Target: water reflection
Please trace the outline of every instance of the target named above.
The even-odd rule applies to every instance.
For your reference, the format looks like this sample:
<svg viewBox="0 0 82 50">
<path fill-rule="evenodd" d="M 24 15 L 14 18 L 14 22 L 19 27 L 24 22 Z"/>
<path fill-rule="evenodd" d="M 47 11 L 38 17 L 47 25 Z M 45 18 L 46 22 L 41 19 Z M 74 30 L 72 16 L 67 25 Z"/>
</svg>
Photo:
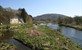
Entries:
<svg viewBox="0 0 82 50">
<path fill-rule="evenodd" d="M 51 27 L 53 29 L 58 29 L 59 28 L 58 24 L 56 24 L 48 23 L 47 26 Z"/>
<path fill-rule="evenodd" d="M 71 28 L 67 27 L 60 27 L 60 32 L 63 34 L 67 36 L 74 37 L 75 35 L 75 30 Z"/>
</svg>

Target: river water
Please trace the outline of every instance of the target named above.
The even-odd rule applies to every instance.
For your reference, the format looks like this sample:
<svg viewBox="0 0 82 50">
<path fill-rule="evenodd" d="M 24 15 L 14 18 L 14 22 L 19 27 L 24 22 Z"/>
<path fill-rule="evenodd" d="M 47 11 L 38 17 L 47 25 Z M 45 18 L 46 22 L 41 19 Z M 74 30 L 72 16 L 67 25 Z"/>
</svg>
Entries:
<svg viewBox="0 0 82 50">
<path fill-rule="evenodd" d="M 62 34 L 69 38 L 76 43 L 82 47 L 82 31 L 72 28 L 64 26 L 60 26 L 57 24 L 48 23 L 47 26 L 48 26 L 54 29 L 59 29 Z"/>
</svg>

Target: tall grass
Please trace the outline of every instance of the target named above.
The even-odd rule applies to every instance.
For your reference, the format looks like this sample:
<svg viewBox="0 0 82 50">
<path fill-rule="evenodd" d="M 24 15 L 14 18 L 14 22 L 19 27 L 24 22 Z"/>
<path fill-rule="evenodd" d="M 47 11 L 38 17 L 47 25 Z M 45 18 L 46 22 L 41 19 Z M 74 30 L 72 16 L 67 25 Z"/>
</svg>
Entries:
<svg viewBox="0 0 82 50">
<path fill-rule="evenodd" d="M 42 32 L 42 34 L 40 35 L 33 35 L 31 36 L 27 33 L 25 32 L 29 30 L 29 28 L 32 29 L 32 26 L 31 28 L 29 27 L 22 27 L 17 30 L 14 30 L 14 34 L 15 32 L 14 37 L 15 38 L 21 40 L 22 42 L 31 48 L 33 49 L 31 50 L 82 50 L 79 46 L 76 45 L 78 44 L 76 44 L 70 40 L 71 39 L 64 37 L 66 36 L 61 35 L 61 33 L 60 32 L 56 30 L 52 30 L 51 28 L 44 26 L 38 26 L 37 31 Z"/>
</svg>

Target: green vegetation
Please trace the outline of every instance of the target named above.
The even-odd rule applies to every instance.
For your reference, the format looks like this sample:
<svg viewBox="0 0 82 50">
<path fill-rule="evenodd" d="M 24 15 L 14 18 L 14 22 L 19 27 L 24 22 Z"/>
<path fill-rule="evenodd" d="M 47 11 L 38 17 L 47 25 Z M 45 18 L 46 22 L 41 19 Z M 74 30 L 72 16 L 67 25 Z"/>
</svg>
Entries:
<svg viewBox="0 0 82 50">
<path fill-rule="evenodd" d="M 68 38 L 64 37 L 66 36 L 61 35 L 61 33 L 59 31 L 55 30 L 52 29 L 46 26 L 35 26 L 37 25 L 33 26 L 32 23 L 33 25 L 32 20 L 32 16 L 27 14 L 24 8 L 22 9 L 18 9 L 20 10 L 14 13 L 13 9 L 12 12 L 7 10 L 0 6 L 0 50 L 16 50 L 16 49 L 15 45 L 5 40 L 11 38 L 15 38 L 17 39 L 29 47 L 33 50 L 82 50 L 82 48 L 81 48 L 76 44 Z M 55 20 L 53 19 L 54 17 L 52 18 L 50 17 L 55 15 L 53 14 L 49 14 L 47 20 L 45 20 L 46 18 L 42 20 L 38 19 L 39 20 L 37 23 L 37 20 L 33 21 L 37 24 L 38 23 L 44 23 L 55 22 L 61 24 L 68 24 L 75 25 L 73 24 L 78 25 L 82 25 L 81 21 L 82 23 L 82 17 L 74 17 L 74 18 L 63 16 L 65 15 L 54 14 L 60 17 L 57 19 L 55 17 Z M 8 24 L 10 23 L 10 19 L 14 17 L 12 16 L 17 16 L 18 18 L 22 18 L 22 19 L 24 23 L 25 24 Z M 7 31 L 6 28 L 7 28 L 10 27 Z M 63 18 L 60 18 L 61 15 Z M 43 15 L 44 17 L 46 16 L 44 15 Z"/>
<path fill-rule="evenodd" d="M 82 47 L 81 49 L 78 45 L 77 47 L 77 44 L 76 44 L 70 40 L 71 39 L 64 37 L 66 36 L 61 35 L 61 33 L 59 31 L 55 30 L 52 29 L 46 26 L 37 26 L 37 27 L 25 24 L 21 24 L 19 27 L 19 24 L 17 28 L 13 28 L 14 33 L 13 38 L 16 38 L 17 39 L 26 45 L 28 46 L 26 47 L 29 47 L 33 50 L 82 50 Z M 13 47 L 13 50 L 15 49 L 15 45 L 12 45 L 12 44 L 8 42 L 6 43 L 5 41 L 5 44 L 3 40 L 1 43 L 0 41 L 1 46 L 3 43 L 3 47 L 4 46 L 7 48 L 6 46 L 10 46 L 8 48 L 12 49 L 10 48 Z M 3 33 L 1 31 L 0 33 L 1 37 Z M 2 45 L 1 48 L 3 48 Z M 17 26 L 15 25 L 14 25 L 13 26 Z M 13 25 L 9 25 L 11 26 Z"/>
<path fill-rule="evenodd" d="M 68 17 L 61 19 L 63 18 L 59 18 L 58 21 L 58 22 L 62 22 L 62 24 L 67 24 L 78 25 L 82 25 L 82 16 L 74 16 L 76 17 L 71 18 L 73 17 Z"/>
<path fill-rule="evenodd" d="M 28 14 L 24 8 L 23 9 L 15 10 L 10 8 L 3 8 L 2 6 L 0 6 L 0 26 L 1 24 L 10 24 L 10 23 L 13 23 L 12 21 L 15 18 L 15 19 L 18 19 L 18 21 L 17 21 L 18 23 L 20 22 L 20 23 L 28 23 L 28 24 L 30 23 L 30 24 L 32 24 L 32 16 L 31 15 L 28 15 Z M 14 22 L 14 23 L 16 23 Z"/>
<path fill-rule="evenodd" d="M 74 20 L 76 24 L 77 25 L 82 25 L 82 16 L 76 16 L 75 15 Z"/>
<path fill-rule="evenodd" d="M 18 9 L 21 11 L 21 15 L 20 13 L 22 20 L 23 18 L 24 23 L 26 23 L 27 15 L 28 15 L 25 10 L 24 8 L 22 9 Z"/>
<path fill-rule="evenodd" d="M 25 27 L 21 26 L 23 27 L 21 27 L 16 30 L 14 30 L 14 34 L 15 32 L 14 37 L 15 38 L 21 41 L 29 47 L 33 49 L 31 50 L 82 50 L 79 46 L 76 45 L 78 44 L 76 44 L 70 40 L 71 39 L 64 37 L 66 36 L 61 35 L 60 32 L 59 32 L 56 30 L 52 30 L 51 28 L 43 26 L 38 26 L 38 28 L 30 27 L 29 28 Z"/>
<path fill-rule="evenodd" d="M 56 23 L 60 25 L 69 26 L 73 27 L 74 28 L 78 28 L 76 29 L 82 30 L 82 16 L 76 16 L 72 17 L 59 14 L 45 14 L 38 16 L 34 17 L 34 19 L 35 23 L 40 23 L 40 21 L 42 21 L 46 23 Z M 38 21 L 39 22 L 37 22 L 37 21 Z"/>
<path fill-rule="evenodd" d="M 0 25 L 1 23 L 5 24 L 9 24 L 10 19 L 9 19 L 12 14 L 12 12 L 9 12 L 4 9 L 2 9 L 4 8 L 0 6 Z"/>
<path fill-rule="evenodd" d="M 59 18 L 58 20 L 58 24 L 61 25 L 74 28 L 80 30 L 82 30 L 82 16 L 76 16 L 72 18 L 70 17 L 68 17 L 63 19 Z"/>
<path fill-rule="evenodd" d="M 27 24 L 32 25 L 33 24 L 32 21 L 32 16 L 30 15 L 28 15 L 27 20 Z"/>
<path fill-rule="evenodd" d="M 0 50 L 15 50 L 16 49 L 15 45 L 9 42 L 5 41 L 1 41 L 0 44 Z"/>
<path fill-rule="evenodd" d="M 12 31 L 8 32 L 7 30 L 3 30 L 4 27 L 5 29 L 6 25 L 4 25 L 0 27 L 1 28 L 0 31 L 0 50 L 16 50 L 16 46 L 7 40 L 10 39 L 13 35 Z"/>
</svg>

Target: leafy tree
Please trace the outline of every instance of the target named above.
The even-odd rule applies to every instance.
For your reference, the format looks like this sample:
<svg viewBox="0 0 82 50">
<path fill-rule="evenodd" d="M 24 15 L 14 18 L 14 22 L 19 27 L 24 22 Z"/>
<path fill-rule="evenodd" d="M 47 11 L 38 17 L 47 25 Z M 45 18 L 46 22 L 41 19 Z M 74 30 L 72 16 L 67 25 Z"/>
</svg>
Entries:
<svg viewBox="0 0 82 50">
<path fill-rule="evenodd" d="M 21 18 L 23 19 L 24 23 L 26 23 L 27 15 L 28 15 L 25 10 L 24 8 L 22 9 L 18 9 L 21 10 Z"/>
<path fill-rule="evenodd" d="M 82 16 L 76 16 L 74 17 L 74 21 L 75 21 L 77 25 L 82 24 Z"/>
<path fill-rule="evenodd" d="M 28 24 L 32 24 L 32 16 L 30 15 L 28 15 L 27 22 Z"/>
<path fill-rule="evenodd" d="M 10 22 L 10 17 L 12 14 L 13 13 L 6 11 L 1 5 L 0 7 L 0 23 L 5 24 L 9 24 Z"/>
<path fill-rule="evenodd" d="M 62 20 L 60 16 L 58 19 L 58 24 L 62 24 Z"/>
<path fill-rule="evenodd" d="M 64 19 L 64 23 L 66 24 L 70 24 L 74 21 L 73 20 L 71 17 L 67 17 Z"/>
</svg>

